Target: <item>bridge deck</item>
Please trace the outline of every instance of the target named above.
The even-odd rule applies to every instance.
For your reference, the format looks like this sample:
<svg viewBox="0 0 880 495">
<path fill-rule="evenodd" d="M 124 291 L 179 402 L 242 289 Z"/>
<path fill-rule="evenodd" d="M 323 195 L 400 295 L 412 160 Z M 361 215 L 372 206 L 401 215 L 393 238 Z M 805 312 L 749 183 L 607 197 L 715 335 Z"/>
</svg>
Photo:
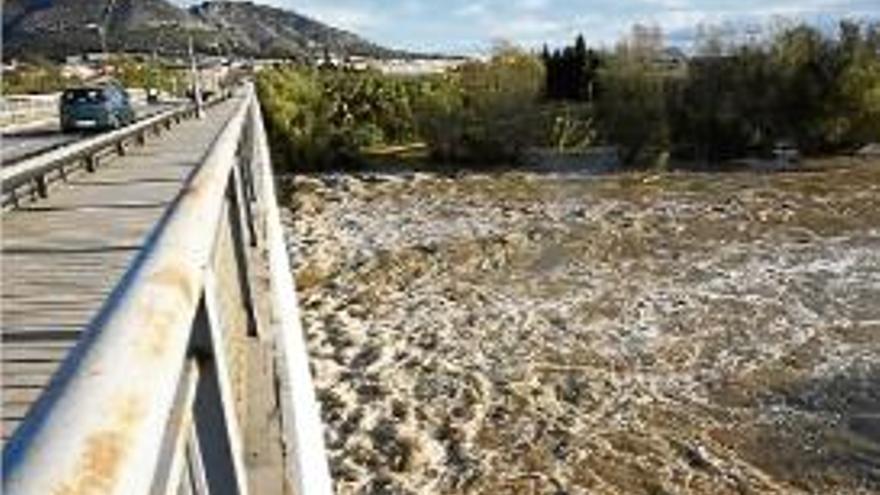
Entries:
<svg viewBox="0 0 880 495">
<path fill-rule="evenodd" d="M 174 128 L 174 132 L 147 142 L 146 146 L 130 148 L 126 156 L 112 158 L 112 162 L 92 174 L 82 173 L 71 177 L 68 183 L 54 188 L 49 198 L 3 214 L 2 257 L 2 391 L 3 413 L 2 436 L 4 441 L 11 435 L 78 337 L 122 275 L 165 210 L 181 189 L 181 184 L 199 162 L 239 101 L 233 99 L 208 110 L 207 119 L 187 121 Z"/>
</svg>

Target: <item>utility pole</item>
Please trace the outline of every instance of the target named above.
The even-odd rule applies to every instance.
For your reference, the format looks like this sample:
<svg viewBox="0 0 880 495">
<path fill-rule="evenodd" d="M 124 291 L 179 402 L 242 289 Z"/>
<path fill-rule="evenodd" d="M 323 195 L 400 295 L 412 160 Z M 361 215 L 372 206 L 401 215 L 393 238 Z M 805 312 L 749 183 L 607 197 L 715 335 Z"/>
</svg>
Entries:
<svg viewBox="0 0 880 495">
<path fill-rule="evenodd" d="M 197 118 L 203 118 L 204 114 L 199 74 L 193 43 L 193 38 L 190 33 L 188 40 L 188 47 L 191 64 L 191 74 L 193 82 L 193 92 L 196 108 Z"/>
<path fill-rule="evenodd" d="M 86 29 L 93 30 L 97 31 L 99 38 L 101 46 L 102 56 L 102 65 L 106 66 L 109 60 L 109 56 L 108 51 L 106 35 L 106 26 L 96 23 L 90 23 L 85 26 Z"/>
<path fill-rule="evenodd" d="M 102 49 L 103 59 L 105 63 L 109 63 L 109 55 L 107 43 L 107 31 L 106 26 L 99 26 L 98 30 L 101 42 Z"/>
</svg>

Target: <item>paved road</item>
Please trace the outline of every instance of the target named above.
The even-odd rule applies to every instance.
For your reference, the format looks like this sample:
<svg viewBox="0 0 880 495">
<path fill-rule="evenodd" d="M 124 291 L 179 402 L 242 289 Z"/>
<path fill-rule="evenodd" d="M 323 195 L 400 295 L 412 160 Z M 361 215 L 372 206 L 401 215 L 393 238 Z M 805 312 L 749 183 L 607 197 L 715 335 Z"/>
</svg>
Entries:
<svg viewBox="0 0 880 495">
<path fill-rule="evenodd" d="M 54 372 L 140 249 L 147 235 L 181 189 L 182 183 L 200 161 L 240 101 L 234 98 L 209 109 L 206 119 L 186 121 L 142 147 L 136 147 L 91 174 L 82 172 L 51 191 L 49 198 L 26 207 L 3 213 L 2 259 L 2 345 L 2 434 L 4 441 L 9 437 L 43 389 Z"/>
<path fill-rule="evenodd" d="M 5 166 L 66 144 L 94 135 L 94 133 L 73 133 L 65 134 L 60 131 L 59 123 L 55 119 L 43 124 L 22 130 L 2 133 L 2 153 L 0 153 L 0 163 Z M 143 119 L 174 107 L 175 103 L 164 103 L 156 105 L 148 105 L 144 103 L 135 103 L 134 108 L 139 119 Z"/>
</svg>

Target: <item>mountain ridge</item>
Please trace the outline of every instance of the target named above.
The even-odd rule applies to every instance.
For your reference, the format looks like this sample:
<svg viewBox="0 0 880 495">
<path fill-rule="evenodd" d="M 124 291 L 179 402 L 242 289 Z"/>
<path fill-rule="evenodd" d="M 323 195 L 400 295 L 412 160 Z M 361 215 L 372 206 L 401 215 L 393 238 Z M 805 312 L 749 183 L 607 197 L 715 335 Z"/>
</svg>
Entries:
<svg viewBox="0 0 880 495">
<path fill-rule="evenodd" d="M 291 10 L 251 2 L 222 0 L 182 7 L 166 0 L 5 0 L 3 7 L 3 58 L 35 55 L 58 59 L 86 52 L 97 52 L 103 50 L 99 26 L 106 26 L 106 43 L 110 51 L 184 53 L 191 35 L 198 51 L 259 57 L 296 58 L 318 57 L 327 52 L 342 55 L 357 55 L 384 58 L 403 56 L 404 52 L 383 47 L 346 30 L 336 28 Z"/>
</svg>

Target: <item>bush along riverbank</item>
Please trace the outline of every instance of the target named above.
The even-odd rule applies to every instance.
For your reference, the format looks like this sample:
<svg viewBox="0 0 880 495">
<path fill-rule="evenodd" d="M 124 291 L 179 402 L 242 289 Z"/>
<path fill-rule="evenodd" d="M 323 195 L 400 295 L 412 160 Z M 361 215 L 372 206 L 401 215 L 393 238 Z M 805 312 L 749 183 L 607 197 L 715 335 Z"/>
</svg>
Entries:
<svg viewBox="0 0 880 495">
<path fill-rule="evenodd" d="M 814 155 L 847 152 L 880 138 L 880 26 L 843 22 L 833 36 L 803 24 L 780 30 L 748 44 L 734 44 L 717 32 L 706 30 L 691 58 L 663 46 L 660 33 L 639 26 L 612 51 L 587 51 L 582 40 L 560 52 L 536 55 L 508 46 L 499 47 L 489 61 L 467 63 L 445 74 L 406 77 L 289 65 L 261 72 L 258 85 L 276 165 L 289 170 L 322 171 L 370 163 L 369 149 L 423 143 L 427 163 L 477 168 L 519 164 L 534 148 L 571 154 L 596 146 L 613 147 L 623 165 L 641 167 L 682 163 L 716 164 L 738 158 L 768 156 L 781 145 Z"/>
</svg>

